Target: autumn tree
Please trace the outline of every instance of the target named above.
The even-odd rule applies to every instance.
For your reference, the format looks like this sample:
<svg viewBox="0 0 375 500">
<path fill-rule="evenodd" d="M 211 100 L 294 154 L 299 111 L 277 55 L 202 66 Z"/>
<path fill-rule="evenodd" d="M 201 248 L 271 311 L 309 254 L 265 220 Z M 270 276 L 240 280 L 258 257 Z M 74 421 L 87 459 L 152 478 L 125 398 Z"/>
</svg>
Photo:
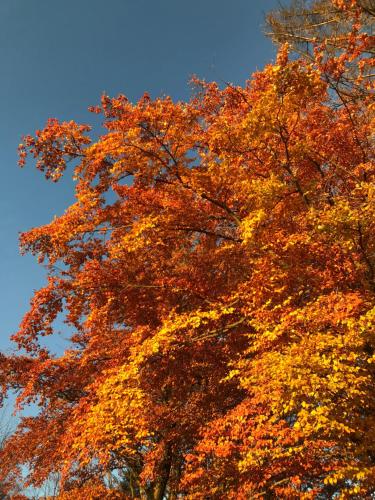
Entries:
<svg viewBox="0 0 375 500">
<path fill-rule="evenodd" d="M 56 181 L 71 167 L 76 184 L 76 200 L 61 217 L 21 235 L 21 250 L 32 252 L 48 269 L 47 285 L 36 292 L 14 340 L 18 346 L 13 356 L 1 356 L 0 371 L 3 392 L 18 391 L 17 409 L 35 402 L 40 413 L 23 419 L 0 453 L 0 473 L 7 478 L 26 464 L 29 484 L 38 486 L 57 472 L 61 477 L 60 499 L 184 498 L 211 499 L 368 497 L 375 492 L 375 303 L 375 207 L 373 139 L 374 104 L 368 91 L 338 106 L 325 77 L 330 70 L 333 78 L 338 65 L 362 65 L 362 53 L 344 51 L 323 68 L 320 48 L 312 60 L 288 58 L 288 46 L 281 47 L 276 63 L 255 74 L 244 87 L 229 85 L 221 90 L 215 83 L 195 82 L 195 93 L 189 102 L 174 102 L 169 98 L 152 99 L 146 94 L 134 105 L 126 97 L 104 98 L 92 111 L 103 115 L 104 132 L 96 142 L 90 141 L 90 126 L 50 120 L 44 129 L 26 138 L 20 148 L 21 165 L 29 154 L 47 178 Z M 45 347 L 43 337 L 54 334 L 54 321 L 62 313 L 71 331 L 71 347 L 58 356 Z M 338 9 L 355 8 L 355 2 L 332 2 Z"/>
<path fill-rule="evenodd" d="M 322 76 L 341 101 L 355 98 L 359 95 L 359 99 L 372 88 L 370 81 L 374 79 L 375 75 L 373 71 L 375 51 L 375 0 L 293 0 L 288 4 L 270 12 L 266 17 L 266 33 L 278 46 L 287 43 L 292 51 L 309 62 L 318 63 Z"/>
</svg>

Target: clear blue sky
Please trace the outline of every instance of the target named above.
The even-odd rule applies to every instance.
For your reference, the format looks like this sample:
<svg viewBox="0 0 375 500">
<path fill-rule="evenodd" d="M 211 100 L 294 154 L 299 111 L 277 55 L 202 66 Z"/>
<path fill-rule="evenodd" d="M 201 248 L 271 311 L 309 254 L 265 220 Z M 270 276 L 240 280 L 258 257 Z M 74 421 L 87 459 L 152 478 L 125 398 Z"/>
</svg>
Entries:
<svg viewBox="0 0 375 500">
<path fill-rule="evenodd" d="M 48 117 L 88 122 L 93 116 L 87 112 L 87 106 L 98 103 L 103 90 L 112 96 L 122 92 L 135 101 L 146 89 L 153 96 L 167 94 L 176 99 L 187 99 L 190 93 L 188 82 L 191 75 L 195 74 L 207 80 L 226 81 L 242 84 L 254 70 L 261 68 L 274 57 L 274 49 L 262 33 L 264 14 L 277 4 L 275 0 L 0 0 L 0 56 L 1 66 L 0 89 L 1 111 L 0 129 L 1 205 L 0 231 L 1 237 L 0 256 L 1 298 L 0 349 L 9 349 L 9 335 L 14 332 L 27 308 L 33 290 L 44 284 L 44 272 L 31 256 L 21 257 L 18 250 L 18 233 L 34 226 L 46 223 L 55 215 L 60 214 L 74 200 L 71 182 L 68 177 L 58 184 L 48 183 L 31 165 L 22 170 L 17 167 L 16 149 L 22 135 L 43 127 Z"/>
</svg>

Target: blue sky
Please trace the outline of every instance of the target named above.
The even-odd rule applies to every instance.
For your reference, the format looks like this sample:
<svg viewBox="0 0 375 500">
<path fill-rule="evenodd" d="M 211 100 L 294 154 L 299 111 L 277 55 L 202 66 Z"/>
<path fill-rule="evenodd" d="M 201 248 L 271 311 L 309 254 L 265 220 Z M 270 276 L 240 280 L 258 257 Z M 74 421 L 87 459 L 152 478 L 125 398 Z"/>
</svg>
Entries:
<svg viewBox="0 0 375 500">
<path fill-rule="evenodd" d="M 153 96 L 170 95 L 175 99 L 188 99 L 190 92 L 188 82 L 193 73 L 204 79 L 243 84 L 254 70 L 261 68 L 274 57 L 274 48 L 262 33 L 264 13 L 277 5 L 275 0 L 97 0 L 0 0 L 0 60 L 1 64 L 0 97 L 2 118 L 0 122 L 1 213 L 0 222 L 0 275 L 2 282 L 0 289 L 0 349 L 9 350 L 9 337 L 16 329 L 27 309 L 32 292 L 43 284 L 45 273 L 31 256 L 20 257 L 18 249 L 18 233 L 47 222 L 55 215 L 60 214 L 73 200 L 73 185 L 68 176 L 57 184 L 48 183 L 30 164 L 24 170 L 18 169 L 16 149 L 22 135 L 32 133 L 43 126 L 48 117 L 88 122 L 94 117 L 86 110 L 89 105 L 97 104 L 103 91 L 112 96 L 122 92 L 134 101 L 147 90 Z"/>
</svg>

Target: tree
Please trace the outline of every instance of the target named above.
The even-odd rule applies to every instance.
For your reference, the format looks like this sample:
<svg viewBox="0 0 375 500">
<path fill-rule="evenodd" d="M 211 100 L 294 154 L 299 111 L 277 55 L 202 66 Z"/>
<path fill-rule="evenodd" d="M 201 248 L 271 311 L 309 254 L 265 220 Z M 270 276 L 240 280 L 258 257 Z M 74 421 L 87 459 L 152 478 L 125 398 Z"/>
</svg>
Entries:
<svg viewBox="0 0 375 500">
<path fill-rule="evenodd" d="M 31 251 L 49 269 L 47 286 L 36 292 L 18 333 L 12 336 L 20 351 L 1 358 L 0 371 L 4 395 L 9 388 L 18 391 L 18 408 L 33 402 L 41 407 L 38 415 L 23 419 L 0 453 L 0 474 L 14 473 L 23 463 L 29 467 L 28 483 L 38 486 L 52 474 L 61 474 L 61 498 L 232 498 L 328 498 L 335 494 L 367 496 L 375 492 L 374 373 L 375 213 L 373 139 L 373 104 L 366 92 L 338 107 L 330 91 L 319 60 L 288 60 L 288 47 L 282 47 L 276 62 L 257 74 L 243 88 L 196 81 L 196 93 L 189 102 L 173 102 L 168 98 L 151 100 L 147 93 L 134 105 L 123 96 L 102 98 L 101 106 L 91 110 L 104 116 L 104 134 L 95 142 L 90 142 L 88 126 L 50 120 L 44 129 L 26 138 L 20 147 L 21 165 L 30 154 L 46 177 L 56 182 L 73 163 L 77 201 L 61 216 L 20 236 L 22 251 Z M 72 331 L 71 348 L 55 356 L 43 344 L 43 336 L 54 334 L 54 321 L 61 312 Z"/>
<path fill-rule="evenodd" d="M 17 480 L 19 478 L 11 475 L 12 476 L 4 477 L 0 483 L 0 500 L 8 500 L 11 498 L 22 500 L 24 498 L 21 493 L 22 487 Z M 0 450 L 3 448 L 6 441 L 9 438 L 13 431 L 14 425 L 12 425 L 12 420 L 7 407 L 4 405 L 0 411 Z"/>
<path fill-rule="evenodd" d="M 323 76 L 340 101 L 355 99 L 358 94 L 361 99 L 364 93 L 371 92 L 371 82 L 374 78 L 373 68 L 375 51 L 374 44 L 375 0 L 292 0 L 288 6 L 282 6 L 266 16 L 268 35 L 278 46 L 288 42 L 291 49 L 299 56 L 310 62 L 318 63 Z"/>
</svg>

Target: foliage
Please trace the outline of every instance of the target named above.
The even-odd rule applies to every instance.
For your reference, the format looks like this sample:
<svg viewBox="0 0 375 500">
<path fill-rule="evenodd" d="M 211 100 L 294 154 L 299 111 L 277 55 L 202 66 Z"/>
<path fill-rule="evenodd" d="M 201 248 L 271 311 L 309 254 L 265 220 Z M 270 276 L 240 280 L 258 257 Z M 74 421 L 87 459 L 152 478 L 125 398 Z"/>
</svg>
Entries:
<svg viewBox="0 0 375 500">
<path fill-rule="evenodd" d="M 338 105 L 328 88 L 327 71 L 335 78 L 337 64 L 361 65 L 362 55 L 348 47 L 323 70 L 320 48 L 312 60 L 288 60 L 288 46 L 282 46 L 275 65 L 269 65 L 242 88 L 195 81 L 196 92 L 190 102 L 173 102 L 168 98 L 152 99 L 146 94 L 134 105 L 123 96 L 107 98 L 91 110 L 104 116 L 104 134 L 95 142 L 89 142 L 89 127 L 52 120 L 34 137 L 28 136 L 20 147 L 22 165 L 29 153 L 46 176 L 55 182 L 73 162 L 77 201 L 61 216 L 20 236 L 22 250 L 34 253 L 48 268 L 48 284 L 34 294 L 30 309 L 13 339 L 20 351 L 1 359 L 1 379 L 4 395 L 9 388 L 18 391 L 18 407 L 37 402 L 41 410 L 36 416 L 24 418 L 1 452 L 0 472 L 6 478 L 24 464 L 28 465 L 30 485 L 42 484 L 52 474 L 61 474 L 61 498 L 212 498 L 296 498 L 367 497 L 375 491 L 375 330 L 375 204 L 373 143 L 374 107 L 369 91 Z M 43 336 L 54 334 L 54 322 L 61 312 L 72 331 L 71 348 L 56 356 L 43 345 Z M 334 2 L 355 15 L 356 2 Z"/>
<path fill-rule="evenodd" d="M 267 22 L 268 36 L 278 44 L 288 43 L 293 51 L 306 60 L 317 63 L 325 80 L 336 94 L 340 102 L 362 97 L 371 87 L 371 81 L 374 77 L 373 68 L 375 51 L 374 36 L 375 4 L 374 0 L 291 0 L 290 5 L 278 9 L 268 14 L 266 18 Z"/>
</svg>

